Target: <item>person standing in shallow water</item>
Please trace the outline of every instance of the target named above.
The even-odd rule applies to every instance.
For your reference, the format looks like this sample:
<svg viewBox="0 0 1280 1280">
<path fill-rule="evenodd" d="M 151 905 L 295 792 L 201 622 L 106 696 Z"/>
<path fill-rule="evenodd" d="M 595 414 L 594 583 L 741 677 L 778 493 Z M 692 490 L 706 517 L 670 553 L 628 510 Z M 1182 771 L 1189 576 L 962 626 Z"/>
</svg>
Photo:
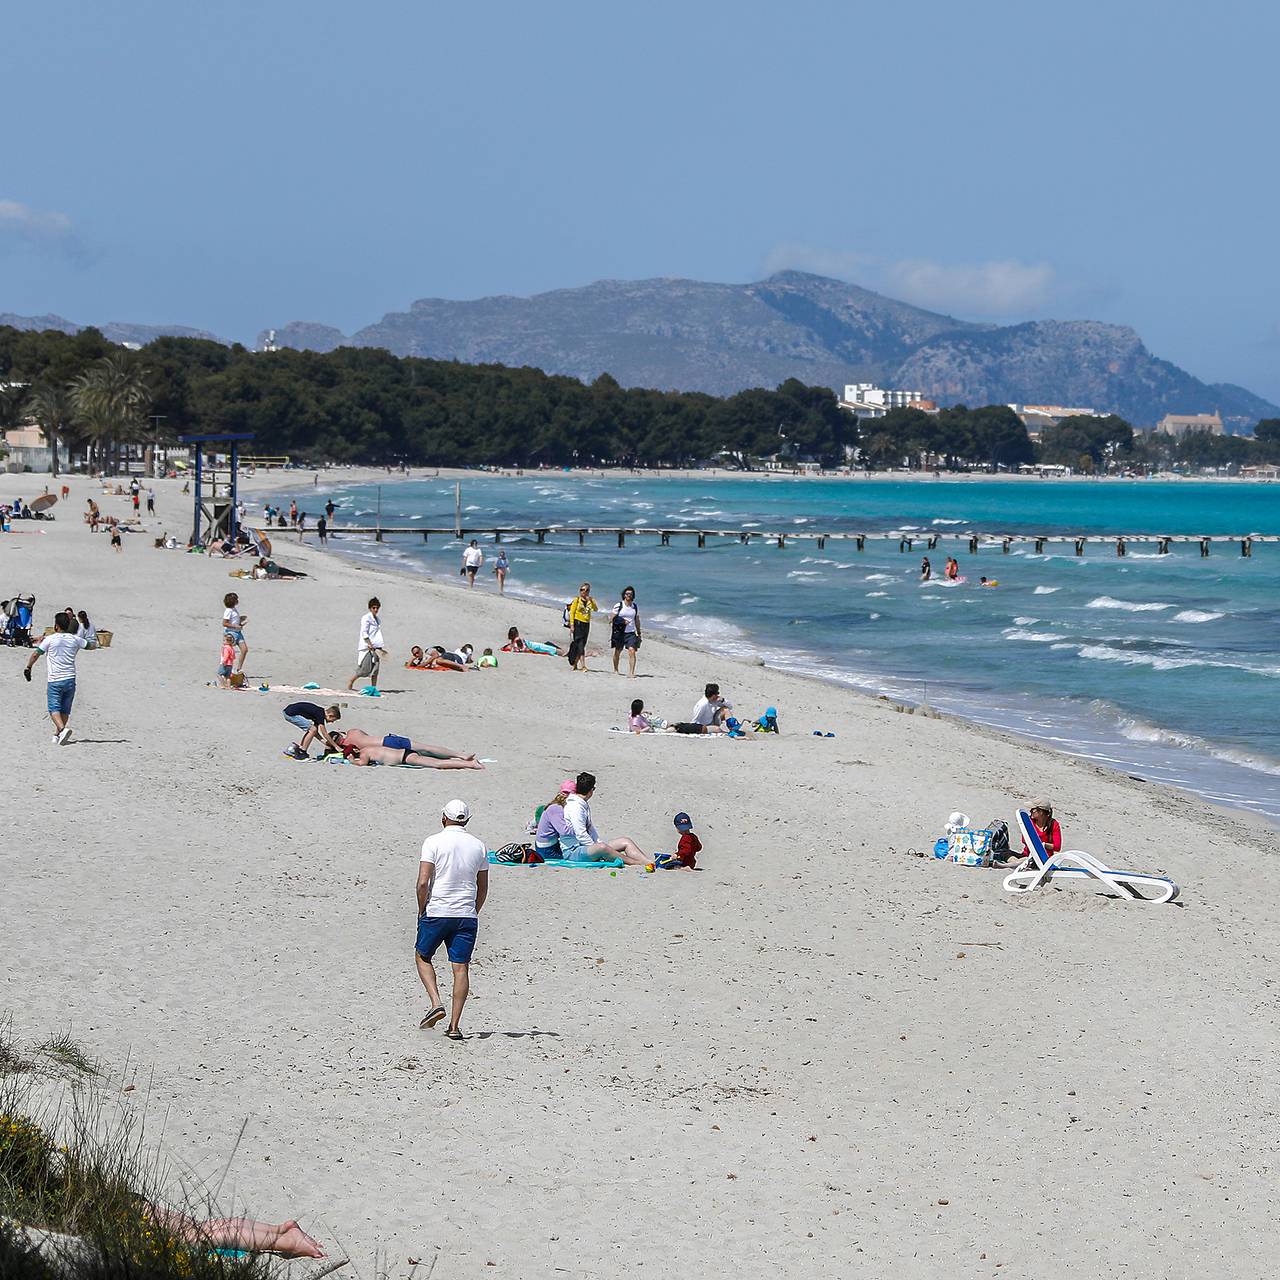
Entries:
<svg viewBox="0 0 1280 1280">
<path fill-rule="evenodd" d="M 920 577 L 920 582 L 928 582 L 932 576 L 932 567 L 929 559 L 927 556 L 922 559 Z"/>
<path fill-rule="evenodd" d="M 472 539 L 464 552 L 462 569 L 467 578 L 467 585 L 469 589 L 473 588 L 477 574 L 483 563 L 484 557 L 476 539 Z"/>
</svg>

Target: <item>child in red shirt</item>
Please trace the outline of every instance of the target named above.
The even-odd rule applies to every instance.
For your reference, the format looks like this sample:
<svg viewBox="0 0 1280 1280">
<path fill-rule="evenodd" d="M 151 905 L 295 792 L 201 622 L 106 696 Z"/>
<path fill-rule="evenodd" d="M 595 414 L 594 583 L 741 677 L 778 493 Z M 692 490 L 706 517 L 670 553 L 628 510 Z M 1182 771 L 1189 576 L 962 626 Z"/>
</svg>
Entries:
<svg viewBox="0 0 1280 1280">
<path fill-rule="evenodd" d="M 660 854 L 655 860 L 655 865 L 662 869 L 675 869 L 696 870 L 696 855 L 702 850 L 702 845 L 698 837 L 692 832 L 692 820 L 687 813 L 681 812 L 674 817 L 674 824 L 680 835 L 677 851 L 673 854 Z"/>
</svg>

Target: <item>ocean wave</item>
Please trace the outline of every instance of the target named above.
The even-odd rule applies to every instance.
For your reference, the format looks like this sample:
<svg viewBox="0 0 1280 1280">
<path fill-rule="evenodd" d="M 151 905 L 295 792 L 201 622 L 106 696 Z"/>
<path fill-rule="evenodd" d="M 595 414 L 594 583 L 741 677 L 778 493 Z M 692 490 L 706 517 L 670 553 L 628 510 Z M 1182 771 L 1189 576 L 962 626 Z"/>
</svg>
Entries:
<svg viewBox="0 0 1280 1280">
<path fill-rule="evenodd" d="M 1055 587 L 1038 585 L 1034 589 L 1033 594 L 1038 595 L 1045 595 L 1057 592 L 1061 588 Z"/>
<path fill-rule="evenodd" d="M 1222 747 L 1196 735 L 1155 726 L 1136 717 L 1121 716 L 1118 721 L 1121 734 L 1129 740 L 1194 750 L 1235 765 L 1280 777 L 1280 760 L 1240 749 Z"/>
<path fill-rule="evenodd" d="M 1006 629 L 1002 634 L 1006 640 L 1021 640 L 1042 643 L 1049 643 L 1061 641 L 1065 639 L 1064 635 L 1048 632 L 1037 632 L 1029 631 L 1019 628 Z"/>
<path fill-rule="evenodd" d="M 787 572 L 787 579 L 800 579 L 804 580 L 815 579 L 821 579 L 825 576 L 819 571 L 809 570 L 795 570 Z"/>
<path fill-rule="evenodd" d="M 880 591 L 875 591 L 866 593 L 867 598 L 886 598 L 889 596 L 889 592 Z"/>
<path fill-rule="evenodd" d="M 1160 671 L 1176 670 L 1189 667 L 1210 665 L 1203 660 L 1195 658 L 1173 658 L 1148 652 L 1116 649 L 1106 645 L 1094 644 L 1080 646 L 1078 652 L 1079 656 L 1086 659 L 1098 661 L 1111 661 L 1133 666 L 1147 666 Z"/>
<path fill-rule="evenodd" d="M 655 614 L 650 617 L 653 623 L 660 626 L 678 636 L 682 636 L 695 643 L 712 647 L 721 652 L 744 654 L 755 653 L 754 647 L 747 642 L 746 632 L 738 626 L 715 616 Z"/>
<path fill-rule="evenodd" d="M 1222 612 L 1204 611 L 1188 609 L 1174 615 L 1171 621 L 1190 624 L 1211 622 L 1222 618 L 1226 615 Z"/>
<path fill-rule="evenodd" d="M 1039 620 L 1032 617 L 1016 617 L 1012 620 L 1016 626 L 1031 626 Z"/>
<path fill-rule="evenodd" d="M 869 620 L 876 620 L 880 619 L 882 615 L 877 612 L 873 612 L 869 614 Z"/>
<path fill-rule="evenodd" d="M 687 606 L 697 602 L 700 598 L 695 595 L 682 595 L 679 600 L 679 604 L 683 606 Z"/>
<path fill-rule="evenodd" d="M 934 518 L 930 523 L 935 526 L 950 526 L 959 525 L 966 522 L 962 519 Z"/>
<path fill-rule="evenodd" d="M 1114 609 L 1132 612 L 1153 612 L 1166 610 L 1175 607 L 1171 604 L 1158 602 L 1137 602 L 1120 600 L 1104 595 L 1095 598 L 1087 603 L 1086 607 L 1097 609 Z"/>
<path fill-rule="evenodd" d="M 892 582 L 897 580 L 896 576 L 891 574 L 877 573 L 867 575 L 865 581 L 870 582 Z"/>
</svg>

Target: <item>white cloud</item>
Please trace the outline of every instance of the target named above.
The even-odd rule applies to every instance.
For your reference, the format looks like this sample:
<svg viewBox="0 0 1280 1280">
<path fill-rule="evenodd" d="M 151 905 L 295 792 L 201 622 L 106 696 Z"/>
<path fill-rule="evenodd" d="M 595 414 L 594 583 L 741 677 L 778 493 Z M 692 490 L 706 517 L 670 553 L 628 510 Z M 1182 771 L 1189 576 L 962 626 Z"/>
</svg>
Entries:
<svg viewBox="0 0 1280 1280">
<path fill-rule="evenodd" d="M 11 199 L 0 199 L 0 247 L 21 246 L 48 250 L 77 258 L 85 256 L 85 250 L 74 229 L 70 218 L 61 212 L 41 210 Z"/>
<path fill-rule="evenodd" d="M 947 264 L 917 259 L 891 263 L 885 271 L 886 285 L 891 293 L 907 301 L 934 309 L 965 314 L 1005 318 L 1045 309 L 1052 299 L 1055 281 L 1054 268 L 1046 263 L 1031 264 L 1008 260 L 969 264 Z"/>
<path fill-rule="evenodd" d="M 859 251 L 838 250 L 789 241 L 771 249 L 763 264 L 766 274 L 790 268 L 812 272 L 853 282 L 920 306 L 966 316 L 1010 318 L 1043 311 L 1055 301 L 1062 302 L 1054 268 L 1048 263 L 1024 263 L 1013 259 L 966 264 L 951 264 L 922 259 L 887 260 Z"/>
</svg>

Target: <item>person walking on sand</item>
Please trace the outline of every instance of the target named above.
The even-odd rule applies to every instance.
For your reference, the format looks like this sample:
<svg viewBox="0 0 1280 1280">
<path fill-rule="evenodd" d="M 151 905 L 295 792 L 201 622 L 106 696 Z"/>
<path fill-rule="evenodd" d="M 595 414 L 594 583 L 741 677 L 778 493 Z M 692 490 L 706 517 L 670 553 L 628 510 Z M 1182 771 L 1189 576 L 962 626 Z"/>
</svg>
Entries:
<svg viewBox="0 0 1280 1280">
<path fill-rule="evenodd" d="M 76 661 L 79 651 L 87 648 L 87 642 L 76 633 L 77 626 L 75 616 L 64 611 L 56 614 L 54 634 L 37 642 L 22 675 L 30 683 L 32 669 L 41 656 L 45 657 L 47 668 L 47 710 L 54 727 L 53 744 L 64 746 L 71 736 L 69 720 L 76 691 Z"/>
<path fill-rule="evenodd" d="M 465 550 L 463 556 L 462 570 L 468 580 L 467 584 L 469 589 L 473 588 L 477 574 L 483 563 L 484 557 L 476 539 L 472 539 L 469 545 Z"/>
<path fill-rule="evenodd" d="M 368 601 L 368 611 L 361 619 L 356 672 L 349 680 L 347 688 L 351 690 L 358 679 L 364 679 L 368 685 L 376 688 L 382 655 L 387 653 L 379 616 L 381 607 L 379 599 L 375 597 Z"/>
<path fill-rule="evenodd" d="M 582 582 L 578 595 L 568 604 L 568 618 L 572 631 L 572 638 L 567 655 L 567 659 L 572 669 L 586 672 L 586 652 L 589 636 L 591 614 L 598 610 L 598 604 L 591 595 L 591 587 L 589 582 Z"/>
<path fill-rule="evenodd" d="M 325 547 L 327 540 L 327 520 L 325 515 L 321 514 L 317 520 L 317 529 L 320 545 Z"/>
<path fill-rule="evenodd" d="M 443 942 L 453 971 L 451 1014 L 445 1034 L 450 1040 L 461 1041 L 460 1019 L 469 991 L 469 967 L 477 937 L 478 917 L 486 902 L 488 889 L 488 857 L 485 844 L 465 830 L 471 816 L 468 804 L 458 798 L 446 803 L 441 814 L 441 831 L 424 839 L 416 885 L 418 917 L 415 957 L 417 971 L 431 1005 L 419 1027 L 432 1028 L 445 1017 L 432 958 Z"/>
<path fill-rule="evenodd" d="M 505 580 L 510 567 L 505 549 L 499 547 L 494 565 L 494 570 L 500 595 L 505 594 Z"/>
<path fill-rule="evenodd" d="M 640 622 L 634 587 L 628 586 L 623 589 L 619 600 L 612 611 L 611 640 L 613 667 L 615 674 L 620 674 L 619 665 L 622 652 L 627 652 L 629 678 L 635 678 L 636 655 L 641 642 Z"/>
<path fill-rule="evenodd" d="M 148 515 L 155 515 L 155 494 L 153 488 L 148 488 L 147 493 L 147 511 Z"/>
</svg>

